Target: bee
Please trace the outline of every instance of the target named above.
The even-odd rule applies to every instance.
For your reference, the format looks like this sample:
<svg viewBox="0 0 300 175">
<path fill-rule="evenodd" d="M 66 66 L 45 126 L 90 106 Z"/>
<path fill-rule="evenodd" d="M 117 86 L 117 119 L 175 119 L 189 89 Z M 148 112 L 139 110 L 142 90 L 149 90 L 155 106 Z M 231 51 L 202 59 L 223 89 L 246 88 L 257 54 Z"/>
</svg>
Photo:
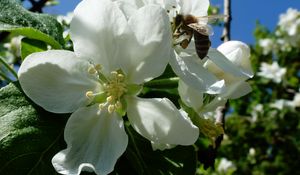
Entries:
<svg viewBox="0 0 300 175">
<path fill-rule="evenodd" d="M 226 15 L 214 15 L 208 16 L 196 17 L 192 15 L 185 15 L 177 14 L 172 24 L 173 28 L 173 36 L 175 39 L 174 45 L 179 45 L 184 49 L 186 49 L 191 41 L 191 40 L 194 35 L 195 49 L 197 54 L 200 59 L 202 59 L 206 57 L 208 53 L 208 51 L 211 45 L 211 40 L 210 42 L 209 36 L 213 35 L 213 30 L 211 26 L 206 23 L 209 23 L 214 22 L 219 19 L 221 19 L 227 17 Z"/>
</svg>

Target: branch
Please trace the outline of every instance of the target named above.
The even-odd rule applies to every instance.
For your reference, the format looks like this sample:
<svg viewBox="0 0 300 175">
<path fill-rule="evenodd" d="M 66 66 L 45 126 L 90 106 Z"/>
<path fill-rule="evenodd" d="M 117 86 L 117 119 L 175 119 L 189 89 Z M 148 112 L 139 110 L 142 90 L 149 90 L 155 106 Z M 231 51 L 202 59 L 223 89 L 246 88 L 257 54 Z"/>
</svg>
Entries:
<svg viewBox="0 0 300 175">
<path fill-rule="evenodd" d="M 231 12 L 231 0 L 224 0 L 224 15 L 229 17 L 225 18 L 224 22 L 224 26 L 223 33 L 221 39 L 221 40 L 225 42 L 230 40 L 231 36 L 230 37 L 231 19 L 232 21 Z"/>
<path fill-rule="evenodd" d="M 230 35 L 231 19 L 232 21 L 231 14 L 231 0 L 224 0 L 224 15 L 229 17 L 225 18 L 224 25 L 223 34 L 221 40 L 225 42 L 229 41 L 230 39 Z M 228 100 L 225 105 L 226 106 L 221 106 L 216 109 L 216 124 L 221 125 L 224 131 L 225 131 L 225 114 L 227 110 L 229 105 Z M 215 149 L 217 149 L 220 145 L 223 139 L 223 134 L 216 138 L 215 143 Z"/>
<path fill-rule="evenodd" d="M 32 5 L 32 6 L 29 10 L 29 11 L 42 13 L 42 9 L 45 5 L 48 0 L 41 0 L 37 1 L 33 0 L 29 0 Z"/>
</svg>

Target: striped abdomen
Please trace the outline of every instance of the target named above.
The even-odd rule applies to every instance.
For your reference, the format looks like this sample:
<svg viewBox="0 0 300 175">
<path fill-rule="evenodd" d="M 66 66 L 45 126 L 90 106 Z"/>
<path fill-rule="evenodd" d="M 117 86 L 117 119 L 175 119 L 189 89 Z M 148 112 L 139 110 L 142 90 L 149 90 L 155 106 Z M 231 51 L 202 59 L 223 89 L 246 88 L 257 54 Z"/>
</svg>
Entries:
<svg viewBox="0 0 300 175">
<path fill-rule="evenodd" d="M 211 43 L 209 39 L 209 36 L 201 34 L 196 31 L 194 31 L 194 35 L 195 45 L 196 52 L 200 59 L 202 59 L 206 57 L 208 53 L 208 51 L 211 45 Z"/>
</svg>

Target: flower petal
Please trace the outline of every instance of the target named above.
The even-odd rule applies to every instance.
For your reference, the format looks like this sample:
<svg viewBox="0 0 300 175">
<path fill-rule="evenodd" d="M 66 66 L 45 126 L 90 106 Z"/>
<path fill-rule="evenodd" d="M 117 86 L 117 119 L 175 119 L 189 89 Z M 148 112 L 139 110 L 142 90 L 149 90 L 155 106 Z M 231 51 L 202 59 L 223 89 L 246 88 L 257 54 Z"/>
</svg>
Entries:
<svg viewBox="0 0 300 175">
<path fill-rule="evenodd" d="M 205 66 L 207 68 L 211 71 L 215 73 L 216 75 L 220 74 L 224 74 L 224 72 L 231 74 L 234 76 L 238 77 L 242 77 L 246 79 L 248 79 L 248 75 L 245 73 L 237 66 L 233 63 L 224 55 L 219 51 L 217 49 L 211 48 L 210 48 L 208 53 L 209 59 L 206 63 Z M 222 77 L 222 75 L 219 76 Z"/>
<path fill-rule="evenodd" d="M 70 33 L 74 46 L 74 50 L 76 54 L 91 60 L 92 61 L 97 64 L 101 64 L 105 72 L 109 72 L 116 69 L 118 65 L 118 60 L 122 50 L 120 49 L 121 45 L 120 43 L 122 39 L 122 34 L 126 33 L 127 27 L 127 21 L 125 16 L 119 8 L 117 4 L 112 2 L 109 0 L 84 0 L 86 1 L 81 1 L 74 11 L 74 16 L 71 22 L 70 29 Z"/>
<path fill-rule="evenodd" d="M 190 86 L 187 86 L 184 82 L 180 80 L 179 82 L 178 89 L 179 94 L 184 103 L 190 107 L 192 107 L 195 111 L 199 112 L 203 104 L 203 93 L 195 89 Z"/>
<path fill-rule="evenodd" d="M 238 41 L 229 41 L 220 45 L 217 49 L 219 51 L 229 59 L 232 63 L 240 68 L 244 74 L 250 78 L 253 77 L 254 74 L 251 66 L 250 57 L 250 48 L 245 43 Z"/>
<path fill-rule="evenodd" d="M 128 97 L 127 100 L 128 107 L 127 108 L 127 114 L 130 122 L 134 129 L 140 134 L 149 140 L 156 145 L 166 144 L 167 145 L 190 145 L 194 143 L 197 139 L 199 134 L 199 130 L 190 120 L 187 116 L 183 115 L 179 111 L 172 102 L 165 98 L 160 99 L 158 98 L 148 99 L 144 99 L 136 97 Z"/>
<path fill-rule="evenodd" d="M 226 92 L 223 94 L 220 95 L 224 98 L 236 99 L 241 97 L 251 92 L 252 90 L 251 86 L 246 82 L 242 81 L 238 81 L 234 83 L 229 85 L 230 86 L 226 86 Z"/>
<path fill-rule="evenodd" d="M 218 80 L 216 76 L 215 76 L 206 69 L 203 66 L 203 65 L 196 61 L 200 59 L 194 57 L 188 56 L 185 57 L 176 55 L 176 58 L 174 58 L 170 59 L 170 65 L 171 65 L 174 72 L 180 77 L 182 81 L 188 85 L 201 92 L 205 92 L 211 94 L 216 94 L 221 93 L 224 89 L 224 84 L 225 84 L 224 80 Z"/>
<path fill-rule="evenodd" d="M 209 6 L 210 5 L 209 0 L 179 0 L 179 2 L 178 2 L 181 8 L 180 10 L 180 14 L 182 14 L 186 15 L 191 14 L 191 15 L 199 17 L 200 16 L 206 16 Z"/>
<path fill-rule="evenodd" d="M 129 53 L 129 58 L 124 57 L 119 60 L 122 65 L 122 69 L 127 73 L 130 82 L 137 84 L 147 81 L 156 77 L 162 74 L 167 64 L 171 54 L 172 49 L 171 46 L 171 32 L 169 20 L 167 15 L 165 11 L 158 5 L 152 5 L 147 5 L 139 9 L 135 14 L 131 16 L 128 22 L 128 25 L 132 33 L 128 37 L 127 43 L 123 45 L 126 46 L 126 52 Z"/>
<path fill-rule="evenodd" d="M 107 174 L 113 171 L 114 166 L 117 160 L 123 153 L 126 149 L 128 142 L 128 138 L 125 131 L 122 118 L 114 113 L 110 114 L 106 111 L 102 111 L 98 114 L 99 109 L 97 105 L 93 105 L 93 106 L 81 108 L 72 114 L 66 125 L 64 136 L 67 143 L 67 149 L 61 151 L 54 156 L 52 160 L 52 164 L 59 173 L 64 174 L 79 175 L 82 170 L 93 170 L 95 173 L 100 175 Z"/>
<path fill-rule="evenodd" d="M 67 51 L 51 50 L 53 51 L 40 52 L 29 55 L 21 65 L 18 74 L 20 83 L 22 88 L 26 94 L 28 96 L 36 103 L 49 111 L 57 113 L 66 113 L 75 111 L 79 107 L 88 103 L 88 99 L 86 98 L 85 93 L 90 90 L 95 90 L 99 88 L 96 77 L 90 75 L 87 70 L 89 66 L 88 62 L 78 58 L 73 52 Z"/>
</svg>

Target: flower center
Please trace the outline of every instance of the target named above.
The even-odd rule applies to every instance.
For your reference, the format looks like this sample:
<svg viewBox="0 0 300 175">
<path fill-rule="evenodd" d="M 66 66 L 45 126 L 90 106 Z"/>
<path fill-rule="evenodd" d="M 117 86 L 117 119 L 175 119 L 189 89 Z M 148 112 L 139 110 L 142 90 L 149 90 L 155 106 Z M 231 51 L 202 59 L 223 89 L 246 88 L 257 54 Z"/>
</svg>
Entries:
<svg viewBox="0 0 300 175">
<path fill-rule="evenodd" d="M 122 111 L 124 106 L 126 106 L 122 104 L 122 99 L 123 95 L 127 92 L 127 85 L 125 82 L 125 76 L 122 72 L 121 70 L 115 71 L 110 72 L 110 76 L 106 77 L 101 71 L 101 65 L 91 65 L 93 66 L 89 67 L 88 72 L 93 75 L 96 75 L 99 80 L 99 81 L 103 88 L 100 92 L 95 93 L 91 91 L 86 92 L 86 96 L 90 99 L 93 99 L 94 104 L 95 103 L 99 103 L 99 109 L 102 110 L 106 107 L 109 113 L 113 113 L 115 111 Z"/>
</svg>

